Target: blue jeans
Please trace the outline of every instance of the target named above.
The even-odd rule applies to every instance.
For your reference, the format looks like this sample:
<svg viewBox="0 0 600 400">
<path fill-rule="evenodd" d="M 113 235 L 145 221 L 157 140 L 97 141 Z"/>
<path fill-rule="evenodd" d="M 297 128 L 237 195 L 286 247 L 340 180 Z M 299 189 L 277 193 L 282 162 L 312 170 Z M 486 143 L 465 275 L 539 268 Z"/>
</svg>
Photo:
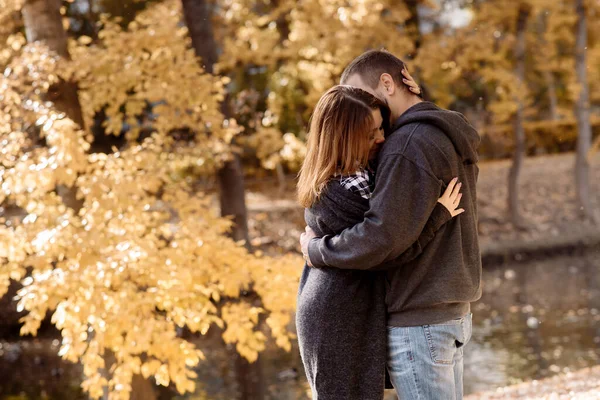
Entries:
<svg viewBox="0 0 600 400">
<path fill-rule="evenodd" d="M 463 396 L 463 348 L 470 340 L 472 332 L 472 315 L 469 314 L 462 318 L 439 324 L 410 327 L 388 327 L 388 370 L 394 387 L 400 400 L 461 400 Z"/>
</svg>

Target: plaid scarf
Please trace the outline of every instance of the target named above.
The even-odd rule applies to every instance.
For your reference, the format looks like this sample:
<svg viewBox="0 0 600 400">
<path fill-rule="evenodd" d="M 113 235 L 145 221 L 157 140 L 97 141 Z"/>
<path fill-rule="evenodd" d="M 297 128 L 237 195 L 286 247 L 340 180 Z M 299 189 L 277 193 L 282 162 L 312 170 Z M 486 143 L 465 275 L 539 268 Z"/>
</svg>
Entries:
<svg viewBox="0 0 600 400">
<path fill-rule="evenodd" d="M 346 189 L 352 192 L 359 194 L 362 198 L 367 199 L 371 198 L 374 187 L 374 173 L 368 169 L 358 169 L 355 173 L 348 175 L 344 175 L 340 176 L 340 184 Z"/>
</svg>

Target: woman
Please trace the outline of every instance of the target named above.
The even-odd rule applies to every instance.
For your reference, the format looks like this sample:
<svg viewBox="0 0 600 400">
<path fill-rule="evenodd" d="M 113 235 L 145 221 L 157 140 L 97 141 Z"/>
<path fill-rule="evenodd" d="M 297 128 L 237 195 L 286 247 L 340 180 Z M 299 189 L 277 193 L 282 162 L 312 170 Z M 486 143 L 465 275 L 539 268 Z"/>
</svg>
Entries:
<svg viewBox="0 0 600 400">
<path fill-rule="evenodd" d="M 345 270 L 330 268 L 311 268 L 305 265 L 299 288 L 296 320 L 300 351 L 314 400 L 379 400 L 383 398 L 386 354 L 385 272 Z M 385 140 L 383 134 L 389 119 L 389 112 L 385 105 L 375 97 L 360 89 L 348 86 L 335 86 L 325 93 L 319 101 L 311 118 L 307 155 L 300 173 L 298 188 L 299 201 L 306 209 L 305 214 L 306 224 L 320 236 L 334 235 L 362 221 L 369 206 L 369 200 L 374 184 L 374 173 L 367 164 L 376 157 L 377 146 Z M 443 224 L 463 211 L 455 209 L 460 201 L 459 186 L 454 179 L 439 201 L 417 242 L 398 259 L 405 263 L 415 258 Z"/>
</svg>

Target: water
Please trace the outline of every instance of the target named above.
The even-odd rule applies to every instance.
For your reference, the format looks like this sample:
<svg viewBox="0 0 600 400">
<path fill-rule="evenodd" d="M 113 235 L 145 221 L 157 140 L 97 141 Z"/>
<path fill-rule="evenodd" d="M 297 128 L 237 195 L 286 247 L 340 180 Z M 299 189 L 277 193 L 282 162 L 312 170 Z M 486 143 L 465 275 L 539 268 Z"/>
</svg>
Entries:
<svg viewBox="0 0 600 400">
<path fill-rule="evenodd" d="M 543 378 L 560 372 L 566 372 L 598 364 L 600 353 L 600 251 L 590 251 L 578 257 L 562 257 L 541 261 L 533 261 L 484 271 L 484 296 L 474 307 L 473 312 L 475 319 L 473 338 L 465 356 L 465 390 L 471 393 L 516 383 L 526 380 Z"/>
<path fill-rule="evenodd" d="M 511 264 L 483 270 L 484 294 L 481 300 L 473 306 L 474 322 L 473 337 L 465 351 L 465 393 L 473 393 L 532 379 L 537 379 L 598 364 L 600 353 L 600 249 L 573 256 Z M 63 362 L 56 356 L 57 342 L 50 338 L 9 343 L 3 342 L 0 351 L 0 400 L 65 400 L 85 399 L 78 388 L 80 371 L 76 366 Z M 297 350 L 287 354 L 272 347 L 264 354 L 260 365 L 264 379 L 264 390 L 268 399 L 288 400 L 307 398 L 307 388 Z M 233 365 L 226 349 L 213 338 L 200 343 L 207 351 L 208 361 L 199 371 L 203 389 L 209 394 L 205 397 L 193 395 L 190 399 L 235 398 L 236 388 Z M 162 392 L 160 399 L 174 398 L 171 394 Z M 393 393 L 389 392 L 388 397 L 393 399 Z"/>
</svg>

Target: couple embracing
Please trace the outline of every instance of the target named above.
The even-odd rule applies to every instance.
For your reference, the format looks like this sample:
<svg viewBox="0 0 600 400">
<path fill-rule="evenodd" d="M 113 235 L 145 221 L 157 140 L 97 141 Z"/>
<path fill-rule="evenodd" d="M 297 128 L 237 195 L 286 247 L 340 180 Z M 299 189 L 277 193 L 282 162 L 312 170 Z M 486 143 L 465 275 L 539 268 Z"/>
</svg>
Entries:
<svg viewBox="0 0 600 400">
<path fill-rule="evenodd" d="M 381 400 L 388 380 L 402 400 L 422 399 L 429 400 L 463 399 L 463 350 L 472 335 L 470 304 L 481 296 L 481 265 L 477 232 L 476 190 L 479 135 L 461 114 L 442 109 L 418 97 L 419 90 L 400 59 L 383 50 L 368 51 L 352 61 L 342 75 L 341 85 L 333 87 L 321 97 L 312 115 L 308 138 L 308 152 L 299 176 L 298 195 L 305 208 L 306 230 L 300 240 L 306 264 L 300 282 L 296 320 L 300 351 L 313 398 L 320 400 Z"/>
</svg>

